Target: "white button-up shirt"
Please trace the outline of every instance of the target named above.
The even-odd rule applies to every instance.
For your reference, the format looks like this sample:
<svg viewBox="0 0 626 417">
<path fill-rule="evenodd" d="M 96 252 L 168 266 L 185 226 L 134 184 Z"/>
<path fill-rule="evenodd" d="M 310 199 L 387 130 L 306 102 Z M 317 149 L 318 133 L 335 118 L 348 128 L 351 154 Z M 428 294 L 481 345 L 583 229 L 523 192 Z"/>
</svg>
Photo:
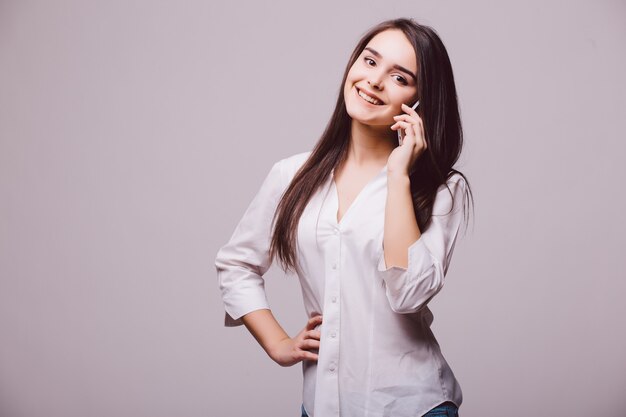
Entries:
<svg viewBox="0 0 626 417">
<path fill-rule="evenodd" d="M 341 417 L 417 417 L 446 400 L 460 406 L 463 397 L 460 385 L 446 361 L 430 328 L 434 316 L 426 305 L 442 288 L 463 217 L 462 202 L 466 184 L 462 176 L 455 174 L 447 182 L 451 192 L 442 183 L 435 199 L 432 219 L 417 241 L 408 247 L 408 268 L 386 267 L 383 252 L 384 217 L 387 192 L 387 165 L 360 192 L 338 223 L 338 196 L 333 174 L 311 198 L 299 221 L 297 243 L 297 273 L 301 286 L 307 317 L 323 314 L 318 361 L 303 360 L 303 404 L 310 417 Z M 268 254 L 272 219 L 281 196 L 311 152 L 303 152 L 275 163 L 236 228 L 228 243 L 219 250 L 215 262 L 225 308 L 225 326 L 242 325 L 241 316 L 258 309 L 269 308 L 264 288 L 263 275 L 270 267 Z"/>
</svg>

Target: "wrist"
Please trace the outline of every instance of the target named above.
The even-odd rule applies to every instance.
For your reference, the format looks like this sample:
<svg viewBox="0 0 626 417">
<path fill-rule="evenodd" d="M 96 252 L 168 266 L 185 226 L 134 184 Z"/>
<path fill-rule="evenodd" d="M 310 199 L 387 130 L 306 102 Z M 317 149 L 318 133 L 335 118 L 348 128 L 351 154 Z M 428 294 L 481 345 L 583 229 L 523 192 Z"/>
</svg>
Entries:
<svg viewBox="0 0 626 417">
<path fill-rule="evenodd" d="M 388 185 L 396 185 L 401 186 L 409 184 L 410 186 L 410 178 L 408 172 L 404 172 L 388 171 L 387 176 Z"/>
<path fill-rule="evenodd" d="M 280 349 L 281 344 L 286 340 L 290 339 L 290 337 L 289 336 L 285 336 L 281 338 L 274 341 L 273 341 L 267 345 L 266 350 L 267 354 L 273 359 L 275 359 L 278 355 L 278 353 Z"/>
</svg>

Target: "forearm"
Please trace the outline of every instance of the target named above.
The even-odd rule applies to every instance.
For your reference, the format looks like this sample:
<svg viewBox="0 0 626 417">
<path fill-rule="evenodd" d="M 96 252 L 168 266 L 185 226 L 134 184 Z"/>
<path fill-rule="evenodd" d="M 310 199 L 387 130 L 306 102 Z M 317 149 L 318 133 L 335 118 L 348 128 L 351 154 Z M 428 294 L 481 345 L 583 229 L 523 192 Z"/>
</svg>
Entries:
<svg viewBox="0 0 626 417">
<path fill-rule="evenodd" d="M 272 356 L 272 351 L 277 344 L 290 337 L 279 324 L 269 309 L 258 309 L 242 316 L 242 320 L 244 324 L 250 332 L 271 358 Z"/>
<path fill-rule="evenodd" d="M 404 268 L 408 268 L 408 248 L 419 239 L 421 235 L 414 212 L 414 207 L 410 187 L 410 180 L 408 175 L 390 174 L 387 179 L 388 190 L 386 204 L 384 226 L 384 236 L 383 241 L 385 262 L 387 267 L 397 266 Z"/>
</svg>

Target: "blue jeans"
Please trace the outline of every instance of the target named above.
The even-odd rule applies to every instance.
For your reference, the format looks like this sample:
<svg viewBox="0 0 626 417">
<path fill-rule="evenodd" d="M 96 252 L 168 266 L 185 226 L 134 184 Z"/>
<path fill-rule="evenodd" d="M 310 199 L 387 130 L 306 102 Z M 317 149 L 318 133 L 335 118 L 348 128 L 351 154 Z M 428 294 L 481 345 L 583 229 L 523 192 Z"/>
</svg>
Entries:
<svg viewBox="0 0 626 417">
<path fill-rule="evenodd" d="M 443 403 L 432 409 L 422 416 L 424 417 L 459 417 L 458 408 L 455 404 L 449 401 Z"/>
<path fill-rule="evenodd" d="M 443 403 L 432 409 L 422 416 L 424 417 L 459 417 L 458 408 L 454 403 L 447 401 Z M 309 417 L 305 410 L 302 404 L 301 411 L 301 417 Z"/>
</svg>

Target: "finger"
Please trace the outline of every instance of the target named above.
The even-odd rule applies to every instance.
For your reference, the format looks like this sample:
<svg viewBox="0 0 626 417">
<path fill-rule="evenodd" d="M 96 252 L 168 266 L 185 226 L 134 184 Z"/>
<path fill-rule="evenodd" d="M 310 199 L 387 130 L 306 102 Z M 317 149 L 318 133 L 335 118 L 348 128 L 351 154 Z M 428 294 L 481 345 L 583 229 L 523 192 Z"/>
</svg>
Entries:
<svg viewBox="0 0 626 417">
<path fill-rule="evenodd" d="M 416 124 L 416 123 L 413 118 L 409 118 L 405 119 L 397 119 L 395 123 L 391 126 L 393 130 L 397 129 L 397 127 L 399 123 L 403 123 Z M 395 129 L 392 127 L 396 125 Z"/>
<path fill-rule="evenodd" d="M 397 115 L 393 116 L 393 119 L 397 121 L 404 121 L 409 122 L 416 125 L 423 125 L 423 121 L 418 115 L 414 115 L 400 114 L 402 115 Z"/>
<path fill-rule="evenodd" d="M 313 339 L 318 339 L 318 341 L 321 337 L 321 332 L 317 330 L 310 330 L 306 332 L 305 337 L 307 337 Z"/>
<path fill-rule="evenodd" d="M 405 141 L 408 140 L 413 142 L 411 143 L 415 143 L 415 131 L 410 123 L 404 123 L 406 124 L 401 124 L 397 127 L 404 129 L 404 136 L 403 140 Z"/>
<path fill-rule="evenodd" d="M 419 126 L 413 125 L 411 125 L 411 129 L 412 133 L 415 137 L 416 139 L 420 138 L 418 139 L 424 140 L 425 136 L 424 135 L 424 131 L 423 126 L 421 123 Z M 421 132 L 420 136 L 419 134 L 418 136 L 418 132 Z"/>
<path fill-rule="evenodd" d="M 414 114 L 417 115 L 417 111 L 411 107 L 404 103 L 403 102 L 401 107 L 402 109 L 403 110 L 410 114 Z"/>
<path fill-rule="evenodd" d="M 418 137 L 414 135 L 410 135 L 413 139 L 414 148 L 413 149 L 415 156 L 419 155 L 422 151 L 426 149 L 426 143 L 423 137 Z"/>
<path fill-rule="evenodd" d="M 417 137 L 415 125 L 410 127 L 411 133 L 411 137 L 414 139 L 416 146 L 425 148 L 425 141 L 422 135 L 418 137 L 418 135 Z"/>
<path fill-rule="evenodd" d="M 323 316 L 319 315 L 309 319 L 306 326 L 307 330 L 311 330 L 312 329 L 320 323 L 322 322 L 322 317 Z"/>
<path fill-rule="evenodd" d="M 399 120 L 405 121 L 413 123 L 418 123 L 420 119 L 418 115 L 416 118 L 416 116 L 405 114 L 400 114 L 402 115 L 397 115 L 393 116 L 394 120 L 398 121 Z"/>
<path fill-rule="evenodd" d="M 405 141 L 406 145 L 410 147 L 414 147 L 416 145 L 417 141 L 415 134 L 414 125 L 410 125 L 406 128 L 405 133 Z"/>
<path fill-rule="evenodd" d="M 300 349 L 302 350 L 319 349 L 320 347 L 321 342 L 317 340 L 311 339 L 306 339 L 300 343 L 299 344 Z"/>
<path fill-rule="evenodd" d="M 301 356 L 300 354 L 300 359 L 305 360 L 310 360 L 317 361 L 318 359 L 318 354 L 306 351 L 302 351 Z"/>
<path fill-rule="evenodd" d="M 400 127 L 404 129 L 405 129 L 409 126 L 411 126 L 411 123 L 409 123 L 402 121 L 398 121 L 392 126 Z"/>
</svg>

